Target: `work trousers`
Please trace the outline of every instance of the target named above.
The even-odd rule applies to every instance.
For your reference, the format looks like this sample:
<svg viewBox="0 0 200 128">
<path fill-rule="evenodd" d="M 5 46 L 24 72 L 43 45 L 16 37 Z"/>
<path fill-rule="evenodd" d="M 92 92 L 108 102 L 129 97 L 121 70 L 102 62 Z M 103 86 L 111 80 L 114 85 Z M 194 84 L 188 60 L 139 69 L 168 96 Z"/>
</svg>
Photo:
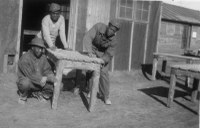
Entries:
<svg viewBox="0 0 200 128">
<path fill-rule="evenodd" d="M 109 72 L 109 64 L 108 64 L 104 66 L 103 66 L 100 71 L 99 87 L 99 91 L 100 95 L 102 95 L 104 99 L 108 99 L 109 98 L 110 90 L 110 86 L 109 75 L 108 70 Z M 86 77 L 86 81 L 87 79 L 88 83 L 90 90 L 91 90 L 93 76 L 93 72 L 87 72 Z"/>
<path fill-rule="evenodd" d="M 42 87 L 39 85 L 32 83 L 30 79 L 26 77 L 22 78 L 17 82 L 17 84 L 20 94 L 20 96 L 25 97 L 29 96 L 32 92 L 40 91 L 44 93 L 49 93 L 47 94 L 52 93 L 53 93 L 53 84 L 51 83 L 45 83 L 47 84 L 43 87 Z"/>
</svg>

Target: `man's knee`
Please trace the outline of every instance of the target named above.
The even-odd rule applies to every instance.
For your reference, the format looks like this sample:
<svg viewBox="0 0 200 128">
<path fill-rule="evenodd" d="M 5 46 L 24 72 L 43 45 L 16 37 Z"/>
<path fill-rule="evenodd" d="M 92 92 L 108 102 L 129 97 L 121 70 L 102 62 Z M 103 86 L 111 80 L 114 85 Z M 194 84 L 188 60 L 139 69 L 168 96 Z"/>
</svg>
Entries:
<svg viewBox="0 0 200 128">
<path fill-rule="evenodd" d="M 26 90 L 30 89 L 31 82 L 29 78 L 26 77 L 26 78 L 21 79 L 18 83 L 18 88 L 21 90 Z"/>
</svg>

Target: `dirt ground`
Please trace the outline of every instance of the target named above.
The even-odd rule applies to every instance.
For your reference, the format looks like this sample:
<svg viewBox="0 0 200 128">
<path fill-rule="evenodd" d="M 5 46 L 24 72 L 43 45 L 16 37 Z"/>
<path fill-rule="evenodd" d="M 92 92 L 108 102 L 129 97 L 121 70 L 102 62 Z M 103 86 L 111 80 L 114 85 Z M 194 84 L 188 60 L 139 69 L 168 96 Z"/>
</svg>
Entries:
<svg viewBox="0 0 200 128">
<path fill-rule="evenodd" d="M 24 105 L 17 104 L 18 97 L 16 83 L 15 85 L 16 78 L 16 74 L 0 74 L 0 128 L 199 128 L 198 107 L 198 103 L 191 103 L 189 94 L 184 89 L 181 83 L 178 84 L 178 89 L 175 93 L 175 100 L 170 109 L 166 107 L 169 79 L 161 80 L 151 81 L 140 70 L 137 71 L 127 72 L 114 72 L 110 73 L 111 87 L 111 94 L 112 106 L 106 106 L 102 101 L 98 99 L 95 108 L 95 112 L 88 112 L 80 95 L 76 96 L 70 91 L 62 91 L 58 103 L 58 110 L 52 110 L 50 106 L 50 102 L 46 103 L 42 103 L 32 98 Z"/>
</svg>

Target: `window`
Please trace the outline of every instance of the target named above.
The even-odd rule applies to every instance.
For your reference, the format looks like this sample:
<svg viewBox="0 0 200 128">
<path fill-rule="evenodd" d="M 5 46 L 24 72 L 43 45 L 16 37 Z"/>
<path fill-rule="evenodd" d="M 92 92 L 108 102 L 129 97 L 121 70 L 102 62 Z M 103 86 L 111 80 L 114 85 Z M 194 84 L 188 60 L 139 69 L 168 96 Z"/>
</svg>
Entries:
<svg viewBox="0 0 200 128">
<path fill-rule="evenodd" d="M 150 3 L 149 1 L 144 1 L 128 0 L 119 0 L 118 5 L 118 18 L 124 19 L 137 21 L 148 22 L 149 13 Z"/>
</svg>

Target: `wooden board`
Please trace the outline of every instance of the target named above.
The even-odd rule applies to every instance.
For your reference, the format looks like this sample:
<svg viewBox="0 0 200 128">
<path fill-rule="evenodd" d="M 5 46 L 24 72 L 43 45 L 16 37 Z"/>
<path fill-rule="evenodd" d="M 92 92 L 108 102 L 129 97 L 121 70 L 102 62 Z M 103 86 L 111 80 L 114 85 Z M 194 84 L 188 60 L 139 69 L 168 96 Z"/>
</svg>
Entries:
<svg viewBox="0 0 200 128">
<path fill-rule="evenodd" d="M 58 59 L 61 60 L 65 60 L 80 61 L 84 62 L 99 63 L 99 64 L 103 63 L 103 60 L 99 58 L 92 58 L 88 56 L 85 54 L 81 54 L 80 52 L 76 51 L 71 51 L 59 49 L 57 49 L 54 51 L 53 51 L 49 49 L 47 49 L 47 51 Z"/>
</svg>

